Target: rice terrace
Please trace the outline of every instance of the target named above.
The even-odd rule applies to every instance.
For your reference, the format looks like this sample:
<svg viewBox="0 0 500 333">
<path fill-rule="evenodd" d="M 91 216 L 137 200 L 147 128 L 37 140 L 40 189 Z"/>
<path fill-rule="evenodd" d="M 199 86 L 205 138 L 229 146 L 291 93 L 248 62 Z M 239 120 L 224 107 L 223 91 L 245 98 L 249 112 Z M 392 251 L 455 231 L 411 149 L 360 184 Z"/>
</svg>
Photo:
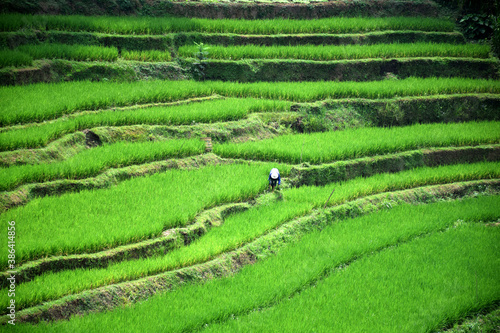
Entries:
<svg viewBox="0 0 500 333">
<path fill-rule="evenodd" d="M 496 0 L 254 0 L 87 0 L 0 0 L 0 332 L 500 332 L 500 2 Z"/>
</svg>

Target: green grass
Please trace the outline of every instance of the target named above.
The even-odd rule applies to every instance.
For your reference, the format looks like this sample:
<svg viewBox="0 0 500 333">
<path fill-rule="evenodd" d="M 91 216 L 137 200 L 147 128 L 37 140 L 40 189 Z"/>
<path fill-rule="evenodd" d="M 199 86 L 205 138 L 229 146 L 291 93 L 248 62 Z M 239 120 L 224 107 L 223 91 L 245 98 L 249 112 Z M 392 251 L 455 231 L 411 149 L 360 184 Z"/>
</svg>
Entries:
<svg viewBox="0 0 500 333">
<path fill-rule="evenodd" d="M 187 18 L 121 17 L 97 16 L 92 17 L 86 16 L 61 16 L 37 15 L 1 14 L 0 19 L 0 31 L 14 31 L 22 29 L 76 31 L 83 31 L 120 34 L 162 34 L 172 32 L 197 32 L 220 33 L 255 34 L 291 34 L 314 33 L 346 33 L 393 30 L 439 31 L 450 32 L 454 30 L 454 24 L 451 20 L 431 18 L 411 17 L 361 18 L 345 18 L 339 17 L 311 20 L 288 20 L 284 19 L 262 20 L 249 20 L 227 19 L 214 20 L 210 19 Z"/>
<path fill-rule="evenodd" d="M 59 179 L 78 179 L 92 177 L 110 168 L 122 167 L 135 164 L 139 164 L 169 158 L 179 158 L 201 154 L 205 151 L 205 144 L 202 140 L 196 139 L 180 140 L 171 140 L 151 142 L 139 142 L 135 143 L 123 142 L 88 149 L 63 161 L 46 164 L 11 166 L 7 168 L 0 168 L 0 191 L 10 190 L 20 185 L 28 183 L 43 182 Z"/>
<path fill-rule="evenodd" d="M 334 273 L 329 277 L 289 301 L 285 301 L 268 311 L 257 311 L 236 320 L 229 320 L 226 324 L 214 325 L 206 332 L 269 331 L 303 332 L 312 327 L 319 331 L 340 332 L 365 332 L 369 331 L 384 332 L 428 332 L 460 319 L 472 311 L 482 309 L 500 298 L 500 286 L 497 281 L 500 268 L 497 252 L 500 248 L 500 234 L 498 228 L 489 228 L 475 224 L 468 224 L 410 242 L 377 254 L 372 257 L 365 257 Z"/>
<path fill-rule="evenodd" d="M 82 269 L 68 270 L 55 273 L 46 273 L 29 282 L 21 284 L 16 287 L 20 296 L 15 298 L 18 307 L 39 304 L 44 301 L 56 299 L 68 294 L 72 294 L 110 284 L 137 279 L 143 277 L 156 274 L 170 269 L 182 267 L 206 261 L 224 252 L 232 249 L 259 236 L 267 230 L 271 229 L 286 221 L 310 211 L 312 205 L 297 203 L 291 204 L 277 204 L 260 207 L 227 218 L 222 226 L 211 230 L 208 234 L 197 240 L 189 246 L 174 250 L 163 257 L 155 257 L 112 264 L 107 268 L 97 269 Z M 0 305 L 9 301 L 6 296 L 0 295 Z"/>
<path fill-rule="evenodd" d="M 116 61 L 118 57 L 118 50 L 114 47 L 108 47 L 81 45 L 51 44 L 46 42 L 46 44 L 28 45 L 24 45 L 17 48 L 16 50 L 27 54 L 34 59 L 63 59 L 79 61 Z"/>
<path fill-rule="evenodd" d="M 0 133 L 0 150 L 10 150 L 24 148 L 33 148 L 43 146 L 65 134 L 71 133 L 88 128 L 100 126 L 119 126 L 140 124 L 157 125 L 188 125 L 194 123 L 209 123 L 223 121 L 230 121 L 242 119 L 252 112 L 281 111 L 289 110 L 291 103 L 285 101 L 253 99 L 248 98 L 244 99 L 228 98 L 230 99 L 204 101 L 172 106 L 164 106 L 122 110 L 105 110 L 97 113 L 76 115 L 69 118 L 64 118 L 34 126 L 6 131 Z"/>
<path fill-rule="evenodd" d="M 266 188 L 269 170 L 277 164 L 256 163 L 251 165 L 229 165 L 210 167 L 194 170 L 171 170 L 164 173 L 131 179 L 120 183 L 113 188 L 64 194 L 57 197 L 47 197 L 34 199 L 24 206 L 11 209 L 1 215 L 1 225 L 6 228 L 7 221 L 16 221 L 16 259 L 17 263 L 42 256 L 88 252 L 92 252 L 119 245 L 158 236 L 164 229 L 181 226 L 193 220 L 200 211 L 221 204 L 251 198 Z M 0 249 L 0 267 L 5 267 L 7 256 L 6 249 Z M 289 166 L 281 165 L 282 174 L 287 175 Z"/>
<path fill-rule="evenodd" d="M 50 43 L 43 43 L 45 44 L 25 45 L 20 46 L 15 50 L 5 54 L 9 62 L 14 66 L 21 66 L 25 63 L 16 64 L 15 60 L 21 56 L 18 54 L 24 54 L 26 58 L 39 59 L 64 59 L 78 61 L 116 61 L 119 57 L 125 60 L 157 62 L 167 62 L 172 60 L 171 55 L 169 51 L 152 50 L 132 51 L 122 50 L 120 55 L 116 47 L 109 47 L 85 45 L 73 45 Z"/>
<path fill-rule="evenodd" d="M 496 259 L 500 235 L 497 228 L 486 228 L 480 225 L 461 225 L 443 233 L 435 232 L 453 226 L 459 218 L 468 221 L 489 220 L 500 216 L 498 197 L 482 197 L 455 202 L 443 202 L 421 206 L 404 205 L 351 220 L 340 221 L 319 232 L 313 232 L 303 237 L 299 242 L 280 251 L 277 255 L 253 265 L 244 267 L 235 277 L 209 281 L 201 285 L 191 285 L 153 297 L 146 302 L 108 312 L 74 318 L 68 321 L 33 326 L 26 324 L 17 327 L 22 331 L 80 331 L 93 332 L 112 325 L 117 332 L 153 331 L 157 330 L 177 332 L 201 328 L 206 324 L 230 319 L 235 315 L 251 313 L 234 321 L 227 322 L 228 326 L 209 325 L 209 329 L 231 329 L 240 324 L 243 331 L 283 331 L 278 327 L 285 327 L 285 320 L 295 323 L 293 316 L 317 311 L 321 315 L 318 319 L 350 326 L 349 332 L 358 327 L 371 331 L 362 324 L 366 322 L 388 325 L 394 321 L 432 327 L 445 315 L 453 317 L 497 297 L 500 291 L 496 279 L 500 268 Z M 336 267 L 362 257 L 343 270 L 332 274 L 309 289 L 308 285 Z M 420 312 L 433 308 L 433 315 L 416 318 L 416 323 L 408 320 L 408 312 Z M 325 310 L 339 303 L 346 306 L 337 306 L 334 314 L 354 316 L 340 320 L 330 312 L 324 319 Z M 379 316 L 367 317 L 365 307 L 368 303 L 371 310 L 390 316 L 382 321 Z M 317 316 L 311 313 L 309 318 L 295 324 L 303 331 L 309 331 L 301 325 L 308 325 Z M 399 246 L 365 257 L 376 251 L 395 245 Z M 353 270 L 359 273 L 346 279 L 344 275 Z M 413 240 L 416 236 L 431 232 L 431 236 Z M 303 288 L 307 289 L 287 301 L 287 298 Z M 275 305 L 269 311 L 257 311 L 263 307 Z M 392 273 L 377 279 L 385 269 Z M 394 297 L 386 294 L 397 291 L 402 296 Z M 259 326 L 253 330 L 251 326 L 254 320 Z M 363 311 L 357 310 L 357 304 L 363 307 Z M 266 321 L 271 315 L 275 322 Z M 450 290 L 443 296 L 441 290 Z M 479 304 L 474 301 L 479 296 Z"/>
<path fill-rule="evenodd" d="M 350 129 L 342 131 L 294 135 L 287 135 L 265 140 L 241 143 L 214 144 L 214 153 L 225 157 L 251 159 L 295 163 L 307 162 L 317 164 L 339 160 L 357 158 L 361 157 L 429 147 L 473 145 L 484 143 L 498 143 L 500 139 L 500 122 L 470 122 L 466 123 L 434 124 L 420 124 L 402 127 L 382 128 L 368 128 Z"/>
<path fill-rule="evenodd" d="M 442 333 L 468 333 L 479 332 L 477 333 L 486 332 L 495 332 L 500 325 L 500 309 L 497 305 L 496 308 L 493 305 L 493 310 L 489 309 L 468 317 L 464 320 L 460 320 L 455 323 L 452 328 L 447 327 L 442 330 L 437 330 L 437 332 Z"/>
<path fill-rule="evenodd" d="M 80 45 L 55 44 L 45 43 L 44 44 L 26 45 L 20 46 L 14 50 L 0 50 L 0 67 L 6 67 L 10 66 L 19 67 L 32 65 L 33 59 L 62 59 L 78 61 L 116 61 L 119 57 L 125 60 L 155 62 L 168 62 L 172 60 L 170 53 L 167 51 L 153 50 L 131 51 L 123 50 L 119 56 L 117 48 L 111 47 Z"/>
<path fill-rule="evenodd" d="M 448 165 L 435 168 L 422 167 L 398 173 L 380 174 L 367 178 L 358 178 L 339 184 L 335 183 L 320 187 L 312 186 L 303 186 L 299 188 L 293 188 L 283 193 L 283 199 L 295 202 L 309 202 L 317 207 L 322 207 L 330 196 L 327 206 L 331 206 L 344 203 L 365 196 L 385 192 L 408 189 L 423 186 L 459 182 L 471 180 L 488 179 L 500 178 L 500 162 L 481 162 L 483 163 Z"/>
<path fill-rule="evenodd" d="M 120 55 L 122 59 L 129 60 L 139 61 L 156 62 L 167 62 L 172 60 L 171 55 L 169 51 L 151 50 L 132 51 L 122 50 Z"/>
<path fill-rule="evenodd" d="M 325 46 L 324 45 L 276 46 L 260 46 L 256 45 L 234 46 L 229 46 L 207 45 L 208 58 L 217 59 L 229 59 L 233 60 L 248 59 L 297 59 L 326 61 L 331 60 L 382 58 L 432 57 L 453 57 L 486 58 L 490 57 L 490 49 L 489 45 L 475 44 L 460 45 L 450 44 L 421 43 L 413 43 L 409 44 L 385 44 L 363 45 Z M 181 46 L 178 51 L 180 56 L 187 57 L 193 57 L 200 47 L 195 46 Z"/>
<path fill-rule="evenodd" d="M 389 80 L 370 82 L 341 82 L 333 84 L 326 84 L 322 82 L 272 82 L 242 83 L 211 81 L 205 82 L 183 81 L 146 81 L 117 83 L 113 82 L 76 82 L 45 84 L 35 84 L 27 86 L 0 87 L 0 126 L 52 119 L 82 110 L 94 110 L 108 107 L 159 102 L 168 102 L 217 94 L 228 97 L 246 97 L 308 102 L 326 99 L 349 98 L 369 98 L 374 99 L 407 96 L 422 96 L 444 94 L 484 93 L 495 94 L 500 93 L 500 80 L 480 80 L 460 78 L 411 78 L 403 80 Z"/>
<path fill-rule="evenodd" d="M 0 50 L 0 67 L 9 67 L 13 66 L 14 67 L 31 66 L 33 62 L 33 58 L 30 56 L 22 52 L 14 50 Z"/>
<path fill-rule="evenodd" d="M 44 301 L 61 297 L 68 294 L 80 292 L 92 288 L 118 282 L 136 279 L 164 271 L 204 262 L 220 254 L 231 250 L 254 239 L 293 218 L 308 213 L 314 208 L 322 207 L 334 188 L 335 190 L 329 202 L 330 207 L 361 197 L 383 192 L 410 188 L 427 185 L 478 179 L 500 177 L 500 163 L 482 163 L 469 165 L 459 165 L 436 168 L 421 168 L 396 174 L 382 174 L 367 178 L 359 178 L 340 184 L 333 184 L 323 187 L 304 187 L 282 191 L 282 201 L 276 201 L 227 217 L 222 226 L 212 229 L 204 236 L 185 247 L 171 251 L 164 256 L 124 262 L 113 264 L 104 269 L 79 269 L 55 273 L 47 273 L 27 283 L 16 286 L 21 296 L 16 299 L 18 306 L 34 305 Z M 5 294 L 2 302 L 8 302 Z M 489 209 L 499 210 L 493 205 Z"/>
</svg>

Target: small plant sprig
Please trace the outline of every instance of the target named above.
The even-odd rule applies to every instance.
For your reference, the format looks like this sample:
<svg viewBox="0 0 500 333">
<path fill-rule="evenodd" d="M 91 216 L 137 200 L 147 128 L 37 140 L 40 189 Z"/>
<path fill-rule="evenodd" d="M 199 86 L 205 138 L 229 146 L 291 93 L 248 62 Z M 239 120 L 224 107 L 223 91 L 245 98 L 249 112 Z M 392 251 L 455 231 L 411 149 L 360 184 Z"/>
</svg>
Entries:
<svg viewBox="0 0 500 333">
<path fill-rule="evenodd" d="M 195 41 L 195 44 L 198 49 L 194 54 L 194 56 L 196 60 L 193 64 L 193 71 L 196 79 L 197 79 L 204 82 L 206 74 L 205 72 L 207 56 L 209 55 L 208 48 L 202 43 L 196 43 Z"/>
</svg>

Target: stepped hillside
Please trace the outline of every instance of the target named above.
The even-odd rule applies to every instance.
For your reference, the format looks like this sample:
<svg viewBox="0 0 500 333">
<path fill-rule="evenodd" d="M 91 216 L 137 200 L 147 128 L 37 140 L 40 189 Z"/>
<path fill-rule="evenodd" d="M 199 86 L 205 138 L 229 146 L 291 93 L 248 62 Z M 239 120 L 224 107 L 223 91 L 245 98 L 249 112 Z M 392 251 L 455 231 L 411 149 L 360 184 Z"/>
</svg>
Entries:
<svg viewBox="0 0 500 333">
<path fill-rule="evenodd" d="M 256 332 L 382 332 L 459 331 L 465 325 L 486 331 L 498 323 L 500 292 L 500 163 L 500 92 L 497 19 L 498 5 L 493 1 L 466 2 L 418 0 L 169 2 L 165 1 L 3 1 L 0 16 L 0 224 L 5 233 L 0 250 L 0 324 L 5 331 L 38 332 L 177 331 Z M 272 168 L 280 169 L 280 184 L 272 190 L 268 177 Z M 486 40 L 470 34 L 485 26 Z"/>
</svg>

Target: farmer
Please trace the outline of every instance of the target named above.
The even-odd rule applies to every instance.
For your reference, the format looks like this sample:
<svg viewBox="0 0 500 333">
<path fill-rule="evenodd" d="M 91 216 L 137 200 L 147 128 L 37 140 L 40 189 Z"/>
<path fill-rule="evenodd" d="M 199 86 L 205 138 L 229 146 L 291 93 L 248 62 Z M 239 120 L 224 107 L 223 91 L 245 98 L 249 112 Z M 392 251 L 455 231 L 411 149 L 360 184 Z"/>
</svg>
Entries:
<svg viewBox="0 0 500 333">
<path fill-rule="evenodd" d="M 277 168 L 273 168 L 270 172 L 268 179 L 269 181 L 269 187 L 272 188 L 273 193 L 276 186 L 281 184 L 281 180 L 279 171 Z"/>
</svg>

